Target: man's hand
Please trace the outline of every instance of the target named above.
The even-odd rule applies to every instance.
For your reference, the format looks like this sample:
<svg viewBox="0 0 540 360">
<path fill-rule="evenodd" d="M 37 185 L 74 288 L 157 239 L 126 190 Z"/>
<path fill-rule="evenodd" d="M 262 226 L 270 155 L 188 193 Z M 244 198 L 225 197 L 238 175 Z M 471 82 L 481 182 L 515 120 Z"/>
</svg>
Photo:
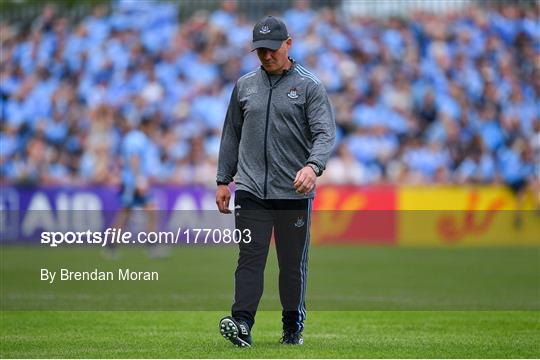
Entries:
<svg viewBox="0 0 540 360">
<path fill-rule="evenodd" d="M 308 193 L 314 189 L 317 177 L 315 173 L 314 169 L 309 166 L 306 166 L 297 172 L 294 182 L 294 186 L 297 192 L 305 194 Z"/>
<path fill-rule="evenodd" d="M 216 192 L 216 203 L 218 208 L 220 212 L 226 214 L 230 214 L 232 210 L 229 210 L 229 203 L 231 196 L 230 190 L 229 189 L 227 185 L 219 185 Z"/>
</svg>

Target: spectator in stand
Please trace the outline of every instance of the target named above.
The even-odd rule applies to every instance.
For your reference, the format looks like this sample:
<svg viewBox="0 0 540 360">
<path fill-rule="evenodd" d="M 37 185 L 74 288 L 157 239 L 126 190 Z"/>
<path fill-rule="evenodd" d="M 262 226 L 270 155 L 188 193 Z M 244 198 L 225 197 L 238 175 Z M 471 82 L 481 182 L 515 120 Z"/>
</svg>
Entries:
<svg viewBox="0 0 540 360">
<path fill-rule="evenodd" d="M 362 185 L 374 182 L 380 179 L 381 175 L 378 171 L 371 171 L 362 162 L 358 162 L 344 142 L 338 146 L 335 157 L 331 158 L 327 164 L 325 172 L 320 180 L 320 184 L 356 185 Z"/>
<path fill-rule="evenodd" d="M 109 8 L 100 4 L 80 22 L 72 23 L 59 15 L 54 5 L 48 5 L 28 26 L 0 23 L 0 99 L 2 122 L 0 129 L 0 171 L 2 182 L 93 183 L 116 184 L 120 176 L 121 144 L 128 131 L 146 117 L 155 119 L 156 164 L 161 182 L 200 183 L 215 164 L 216 150 L 225 108 L 236 79 L 258 66 L 256 56 L 239 57 L 250 45 L 252 25 L 235 1 L 224 1 L 214 12 L 198 11 L 180 23 L 177 4 L 166 2 L 149 3 L 118 0 Z M 515 144 L 534 143 L 540 124 L 540 78 L 534 73 L 540 47 L 538 4 L 488 3 L 476 4 L 460 12 L 431 14 L 419 11 L 400 18 L 363 17 L 340 13 L 338 8 L 313 9 L 308 0 L 298 0 L 282 14 L 297 42 L 291 55 L 319 74 L 332 100 L 336 115 L 338 144 L 330 163 L 338 175 L 346 165 L 364 184 L 384 181 L 486 183 L 500 179 L 512 183 L 533 162 L 524 147 Z M 337 182 L 340 177 L 328 170 L 324 176 Z"/>
</svg>

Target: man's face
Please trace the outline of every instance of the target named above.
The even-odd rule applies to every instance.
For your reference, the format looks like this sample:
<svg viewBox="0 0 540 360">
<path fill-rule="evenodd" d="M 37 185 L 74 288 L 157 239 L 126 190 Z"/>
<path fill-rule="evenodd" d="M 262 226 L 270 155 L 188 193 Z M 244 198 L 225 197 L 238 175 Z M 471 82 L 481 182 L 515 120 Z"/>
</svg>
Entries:
<svg viewBox="0 0 540 360">
<path fill-rule="evenodd" d="M 288 52 L 292 44 L 292 40 L 293 39 L 289 38 L 283 42 L 280 48 L 274 51 L 270 49 L 266 48 L 261 48 L 257 49 L 257 54 L 262 65 L 267 72 L 273 74 L 281 74 L 288 65 Z"/>
</svg>

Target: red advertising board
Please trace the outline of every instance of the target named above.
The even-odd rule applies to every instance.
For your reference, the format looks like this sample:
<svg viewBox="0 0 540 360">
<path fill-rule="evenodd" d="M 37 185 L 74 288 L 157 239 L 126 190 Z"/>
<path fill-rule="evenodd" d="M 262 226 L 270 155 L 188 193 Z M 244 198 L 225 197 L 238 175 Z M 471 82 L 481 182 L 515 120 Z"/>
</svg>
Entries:
<svg viewBox="0 0 540 360">
<path fill-rule="evenodd" d="M 397 202 L 395 188 L 391 186 L 373 186 L 367 187 L 345 186 L 322 186 L 317 189 L 317 194 L 314 204 L 314 209 L 311 228 L 311 234 L 312 242 L 316 244 L 379 244 L 394 245 L 397 241 L 397 219 L 396 206 Z"/>
</svg>

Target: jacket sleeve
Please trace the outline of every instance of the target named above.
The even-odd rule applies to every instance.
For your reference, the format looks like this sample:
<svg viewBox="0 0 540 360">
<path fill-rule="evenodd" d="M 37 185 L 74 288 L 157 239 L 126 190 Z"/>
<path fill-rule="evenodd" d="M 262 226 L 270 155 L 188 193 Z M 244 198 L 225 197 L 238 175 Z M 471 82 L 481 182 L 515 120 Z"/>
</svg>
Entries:
<svg viewBox="0 0 540 360">
<path fill-rule="evenodd" d="M 330 101 L 326 91 L 322 83 L 319 83 L 312 88 L 308 95 L 306 102 L 307 107 L 306 114 L 311 134 L 312 142 L 312 149 L 307 161 L 307 163 L 313 163 L 318 166 L 323 171 L 334 147 L 336 129 L 335 120 Z"/>
<path fill-rule="evenodd" d="M 233 181 L 233 177 L 236 175 L 237 169 L 239 146 L 241 136 L 243 120 L 243 113 L 238 100 L 238 84 L 236 84 L 232 92 L 226 116 L 223 127 L 219 153 L 217 176 L 216 180 L 219 182 L 229 183 Z"/>
</svg>

